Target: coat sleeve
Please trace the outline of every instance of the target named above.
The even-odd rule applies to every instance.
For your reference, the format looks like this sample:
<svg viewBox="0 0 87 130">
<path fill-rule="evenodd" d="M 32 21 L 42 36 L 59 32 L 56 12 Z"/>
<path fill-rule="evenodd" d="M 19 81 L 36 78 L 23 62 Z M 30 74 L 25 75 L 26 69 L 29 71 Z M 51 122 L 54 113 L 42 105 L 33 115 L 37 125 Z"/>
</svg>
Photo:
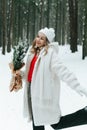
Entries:
<svg viewBox="0 0 87 130">
<path fill-rule="evenodd" d="M 69 86 L 81 95 L 83 95 L 87 96 L 87 88 L 81 86 L 78 80 L 74 74 L 64 65 L 63 64 L 60 59 L 59 59 L 57 54 L 55 52 L 52 56 L 51 66 L 52 72 L 56 74 L 60 79 L 61 80 L 67 83 L 68 87 Z"/>
</svg>

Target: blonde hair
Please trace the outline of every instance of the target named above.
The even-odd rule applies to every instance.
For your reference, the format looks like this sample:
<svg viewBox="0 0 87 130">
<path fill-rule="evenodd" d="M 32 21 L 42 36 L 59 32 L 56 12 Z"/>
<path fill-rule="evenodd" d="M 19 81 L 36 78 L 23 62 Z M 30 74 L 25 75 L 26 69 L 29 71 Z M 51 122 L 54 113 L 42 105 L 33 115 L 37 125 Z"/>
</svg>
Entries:
<svg viewBox="0 0 87 130">
<path fill-rule="evenodd" d="M 36 40 L 34 39 L 32 43 L 32 47 L 30 51 L 32 52 L 30 53 L 34 53 L 37 54 L 37 50 L 38 50 L 36 47 Z M 47 54 L 49 46 L 49 42 L 47 38 L 46 39 L 46 44 L 44 46 L 45 52 L 45 56 Z"/>
</svg>

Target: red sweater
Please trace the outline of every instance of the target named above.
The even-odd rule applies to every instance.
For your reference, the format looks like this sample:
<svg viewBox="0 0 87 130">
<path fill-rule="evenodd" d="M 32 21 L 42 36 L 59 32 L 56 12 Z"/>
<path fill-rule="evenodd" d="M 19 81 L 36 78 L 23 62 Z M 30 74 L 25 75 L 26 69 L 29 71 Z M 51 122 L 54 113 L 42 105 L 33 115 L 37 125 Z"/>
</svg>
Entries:
<svg viewBox="0 0 87 130">
<path fill-rule="evenodd" d="M 37 58 L 37 56 L 35 54 L 30 64 L 30 68 L 28 74 L 28 81 L 31 82 L 32 78 L 32 76 L 34 68 Z"/>
</svg>

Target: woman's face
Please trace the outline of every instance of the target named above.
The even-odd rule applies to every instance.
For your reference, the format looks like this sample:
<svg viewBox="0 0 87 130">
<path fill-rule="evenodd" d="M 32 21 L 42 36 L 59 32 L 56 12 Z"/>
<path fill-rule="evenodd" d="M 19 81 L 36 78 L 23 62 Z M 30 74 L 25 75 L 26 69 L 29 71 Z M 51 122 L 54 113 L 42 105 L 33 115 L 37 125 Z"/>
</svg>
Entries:
<svg viewBox="0 0 87 130">
<path fill-rule="evenodd" d="M 36 45 L 37 47 L 41 47 L 45 46 L 47 42 L 46 37 L 43 33 L 39 33 L 36 38 L 35 41 L 36 41 Z"/>
</svg>

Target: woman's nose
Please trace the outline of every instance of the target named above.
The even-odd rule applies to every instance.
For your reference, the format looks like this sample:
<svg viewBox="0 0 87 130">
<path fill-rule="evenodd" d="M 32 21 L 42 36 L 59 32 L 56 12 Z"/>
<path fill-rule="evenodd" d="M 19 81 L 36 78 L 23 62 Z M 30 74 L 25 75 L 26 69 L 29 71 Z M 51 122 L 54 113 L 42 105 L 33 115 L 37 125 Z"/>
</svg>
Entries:
<svg viewBox="0 0 87 130">
<path fill-rule="evenodd" d="M 38 41 L 40 41 L 40 38 L 38 38 Z"/>
</svg>

